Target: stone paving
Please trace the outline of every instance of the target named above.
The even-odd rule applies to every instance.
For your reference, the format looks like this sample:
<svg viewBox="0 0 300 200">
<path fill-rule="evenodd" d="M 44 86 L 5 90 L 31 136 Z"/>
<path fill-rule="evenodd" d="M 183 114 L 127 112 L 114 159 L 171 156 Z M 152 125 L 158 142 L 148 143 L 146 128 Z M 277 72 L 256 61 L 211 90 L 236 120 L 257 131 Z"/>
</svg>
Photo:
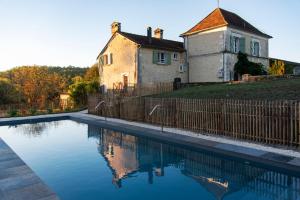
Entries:
<svg viewBox="0 0 300 200">
<path fill-rule="evenodd" d="M 0 138 L 0 200 L 57 200 L 59 199 L 55 193 L 45 184 L 42 181 L 23 161 L 19 158 L 7 144 Z"/>
</svg>

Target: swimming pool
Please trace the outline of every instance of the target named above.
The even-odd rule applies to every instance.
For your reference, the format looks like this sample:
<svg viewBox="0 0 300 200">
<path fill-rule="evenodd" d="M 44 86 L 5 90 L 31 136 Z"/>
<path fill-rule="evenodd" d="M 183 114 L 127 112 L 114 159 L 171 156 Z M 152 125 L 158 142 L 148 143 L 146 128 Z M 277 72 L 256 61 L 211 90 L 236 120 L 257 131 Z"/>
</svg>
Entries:
<svg viewBox="0 0 300 200">
<path fill-rule="evenodd" d="M 141 199 L 145 200 L 152 199 L 256 199 L 300 199 L 300 178 L 292 174 L 278 172 L 263 166 L 259 166 L 245 161 L 222 156 L 209 152 L 197 151 L 184 147 L 142 137 L 135 136 L 102 128 L 98 126 L 75 122 L 70 120 L 0 127 L 0 136 L 36 173 L 39 177 L 55 191 L 62 200 L 101 199 Z"/>
</svg>

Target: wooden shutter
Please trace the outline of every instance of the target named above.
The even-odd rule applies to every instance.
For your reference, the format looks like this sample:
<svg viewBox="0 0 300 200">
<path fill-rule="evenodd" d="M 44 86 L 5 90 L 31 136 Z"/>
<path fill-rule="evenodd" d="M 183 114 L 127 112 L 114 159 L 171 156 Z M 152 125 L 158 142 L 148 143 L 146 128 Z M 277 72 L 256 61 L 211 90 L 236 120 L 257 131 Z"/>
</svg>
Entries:
<svg viewBox="0 0 300 200">
<path fill-rule="evenodd" d="M 113 64 L 113 55 L 114 54 L 110 53 L 110 64 Z"/>
<path fill-rule="evenodd" d="M 245 53 L 245 38 L 240 38 L 240 52 Z"/>
<path fill-rule="evenodd" d="M 104 57 L 102 56 L 100 56 L 100 65 L 102 65 L 103 67 L 104 63 Z"/>
<path fill-rule="evenodd" d="M 153 51 L 153 64 L 157 64 L 158 62 L 158 52 L 157 51 Z"/>
<path fill-rule="evenodd" d="M 108 56 L 106 55 L 104 55 L 104 65 L 107 65 L 108 63 Z"/>
<path fill-rule="evenodd" d="M 251 55 L 254 55 L 254 44 L 252 40 L 250 43 L 250 47 L 251 51 L 250 49 L 251 53 L 250 51 Z"/>
<path fill-rule="evenodd" d="M 234 52 L 234 37 L 232 36 L 230 36 L 230 51 L 233 52 Z"/>
<path fill-rule="evenodd" d="M 167 53 L 166 51 L 165 55 L 166 59 L 165 57 L 166 61 L 167 66 L 168 65 L 171 65 L 171 53 Z"/>
</svg>

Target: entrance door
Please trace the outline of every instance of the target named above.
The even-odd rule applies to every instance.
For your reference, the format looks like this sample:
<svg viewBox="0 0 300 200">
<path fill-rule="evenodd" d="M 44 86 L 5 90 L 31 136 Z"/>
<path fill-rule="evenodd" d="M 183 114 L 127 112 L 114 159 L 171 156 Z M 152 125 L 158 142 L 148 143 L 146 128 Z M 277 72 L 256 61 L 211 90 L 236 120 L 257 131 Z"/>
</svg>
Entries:
<svg viewBox="0 0 300 200">
<path fill-rule="evenodd" d="M 127 75 L 123 75 L 123 89 L 126 90 L 127 90 L 128 86 L 128 76 Z"/>
</svg>

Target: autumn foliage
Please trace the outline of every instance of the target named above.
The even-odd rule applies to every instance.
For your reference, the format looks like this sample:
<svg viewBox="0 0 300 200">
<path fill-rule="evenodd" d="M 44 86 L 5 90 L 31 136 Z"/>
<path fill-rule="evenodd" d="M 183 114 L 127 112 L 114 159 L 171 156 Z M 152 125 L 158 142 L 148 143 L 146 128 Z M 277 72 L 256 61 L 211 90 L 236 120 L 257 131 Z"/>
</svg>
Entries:
<svg viewBox="0 0 300 200">
<path fill-rule="evenodd" d="M 98 88 L 98 79 L 99 75 L 97 66 L 90 68 L 81 68 L 69 67 L 65 68 L 40 66 L 23 66 L 14 68 L 5 72 L 0 72 L 0 104 L 24 104 L 28 105 L 28 109 L 45 109 L 52 108 L 54 104 L 59 106 L 60 94 L 74 91 L 77 84 L 84 85 L 84 95 L 81 95 L 80 92 L 75 91 L 74 98 L 78 101 L 84 104 L 86 101 L 87 92 L 94 90 L 96 85 Z"/>
</svg>

